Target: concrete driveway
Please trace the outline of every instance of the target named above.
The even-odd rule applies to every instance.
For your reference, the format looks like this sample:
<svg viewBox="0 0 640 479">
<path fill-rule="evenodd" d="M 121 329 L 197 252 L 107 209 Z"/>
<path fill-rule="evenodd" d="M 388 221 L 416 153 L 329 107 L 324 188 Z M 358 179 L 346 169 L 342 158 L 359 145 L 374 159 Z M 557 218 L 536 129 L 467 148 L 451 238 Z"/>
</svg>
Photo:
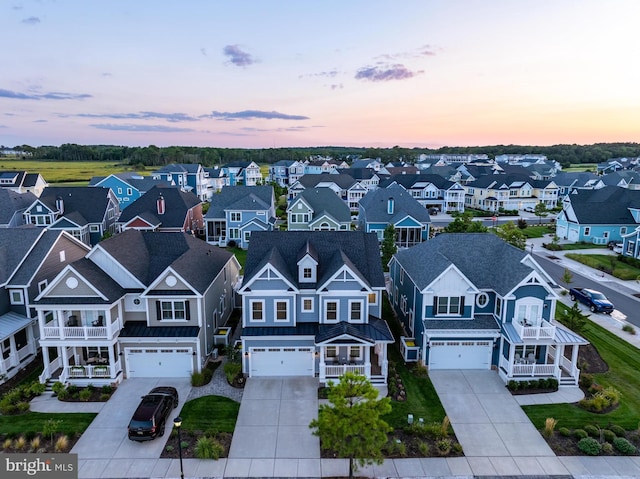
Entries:
<svg viewBox="0 0 640 479">
<path fill-rule="evenodd" d="M 525 414 L 516 400 L 507 389 L 495 371 L 483 370 L 430 370 L 429 375 L 453 427 L 458 440 L 462 446 L 466 457 L 488 457 L 509 456 L 513 457 L 532 456 L 556 456 Z"/>
<path fill-rule="evenodd" d="M 171 432 L 173 418 L 178 415 L 188 396 L 191 388 L 189 379 L 177 378 L 137 378 L 123 380 L 111 398 L 104 406 L 72 449 L 71 453 L 77 453 L 82 460 L 101 459 L 158 459 Z M 168 415 L 165 435 L 154 440 L 140 443 L 129 440 L 127 436 L 127 427 L 133 413 L 140 402 L 140 398 L 156 386 L 174 386 L 178 391 L 181 404 Z"/>
<path fill-rule="evenodd" d="M 309 377 L 277 377 L 273 378 L 249 378 L 246 383 L 228 459 L 250 458 L 293 459 L 320 458 L 319 438 L 312 434 L 308 424 L 317 417 L 318 409 L 317 391 L 318 387 L 318 379 Z"/>
</svg>

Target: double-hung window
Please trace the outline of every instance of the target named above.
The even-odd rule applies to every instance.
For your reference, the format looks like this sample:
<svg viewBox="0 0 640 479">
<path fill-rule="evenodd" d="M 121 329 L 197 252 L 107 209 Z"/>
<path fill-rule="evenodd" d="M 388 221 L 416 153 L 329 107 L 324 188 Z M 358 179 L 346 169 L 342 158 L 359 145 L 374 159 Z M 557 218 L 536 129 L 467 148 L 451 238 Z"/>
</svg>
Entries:
<svg viewBox="0 0 640 479">
<path fill-rule="evenodd" d="M 360 301 L 349 301 L 349 321 L 360 322 L 363 318 L 363 303 Z"/>
<path fill-rule="evenodd" d="M 337 321 L 338 319 L 338 302 L 336 301 L 327 301 L 325 304 L 325 317 L 326 321 Z"/>
<path fill-rule="evenodd" d="M 233 222 L 240 222 L 241 220 L 241 212 L 231 212 L 230 215 L 230 221 Z"/>
<path fill-rule="evenodd" d="M 257 301 L 253 300 L 255 301 L 250 301 L 251 321 L 265 321 L 264 312 L 264 301 Z"/>
<path fill-rule="evenodd" d="M 189 320 L 189 309 L 187 301 L 160 301 L 160 319 L 164 321 L 180 321 Z"/>
<path fill-rule="evenodd" d="M 278 321 L 287 321 L 288 319 L 288 302 L 286 301 L 276 301 L 275 304 L 275 320 Z"/>
<path fill-rule="evenodd" d="M 436 315 L 461 315 L 463 310 L 464 302 L 463 297 L 454 296 L 452 297 L 435 297 L 434 304 L 435 302 L 435 311 Z"/>
</svg>

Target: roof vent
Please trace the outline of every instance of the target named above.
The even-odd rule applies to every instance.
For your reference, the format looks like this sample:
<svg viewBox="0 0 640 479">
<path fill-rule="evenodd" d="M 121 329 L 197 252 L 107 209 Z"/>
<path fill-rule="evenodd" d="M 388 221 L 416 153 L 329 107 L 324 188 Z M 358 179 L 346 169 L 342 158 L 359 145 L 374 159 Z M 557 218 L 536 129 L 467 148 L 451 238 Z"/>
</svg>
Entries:
<svg viewBox="0 0 640 479">
<path fill-rule="evenodd" d="M 164 214 L 166 209 L 165 200 L 162 195 L 161 192 L 157 200 L 157 211 L 158 215 L 162 215 Z"/>
</svg>

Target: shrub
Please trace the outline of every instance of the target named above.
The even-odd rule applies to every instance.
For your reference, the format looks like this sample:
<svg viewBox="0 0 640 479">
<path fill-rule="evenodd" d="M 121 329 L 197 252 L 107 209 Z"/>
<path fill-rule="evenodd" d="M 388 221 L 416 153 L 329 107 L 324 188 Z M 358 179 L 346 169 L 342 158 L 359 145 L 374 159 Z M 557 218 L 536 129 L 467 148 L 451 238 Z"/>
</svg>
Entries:
<svg viewBox="0 0 640 479">
<path fill-rule="evenodd" d="M 67 437 L 68 436 L 63 435 L 58 438 L 55 443 L 54 450 L 57 452 L 64 452 L 68 449 L 69 445 L 69 441 Z"/>
<path fill-rule="evenodd" d="M 79 399 L 84 402 L 86 402 L 90 399 L 92 395 L 92 391 L 88 388 L 84 389 L 79 392 Z"/>
<path fill-rule="evenodd" d="M 43 394 L 45 390 L 45 385 L 37 381 L 34 381 L 29 387 L 29 392 L 30 396 L 34 397 L 35 396 L 39 396 Z"/>
<path fill-rule="evenodd" d="M 102 393 L 111 395 L 113 392 L 113 387 L 110 385 L 103 385 L 101 388 Z"/>
<path fill-rule="evenodd" d="M 66 389 L 62 389 L 57 395 L 59 400 L 63 401 L 69 398 L 69 393 Z"/>
<path fill-rule="evenodd" d="M 111 394 L 105 393 L 101 393 L 99 397 L 100 401 L 105 402 L 109 400 L 111 396 Z"/>
<path fill-rule="evenodd" d="M 605 389 L 604 389 L 601 394 L 609 401 L 612 406 L 614 406 L 618 405 L 621 397 L 621 395 L 620 391 L 619 391 L 613 387 L 609 387 Z"/>
<path fill-rule="evenodd" d="M 15 440 L 14 444 L 14 448 L 18 450 L 24 450 L 26 446 L 27 442 L 24 436 L 20 436 L 19 438 Z"/>
<path fill-rule="evenodd" d="M 449 435 L 450 421 L 447 415 L 445 415 L 440 426 L 440 431 L 441 437 L 446 437 Z"/>
<path fill-rule="evenodd" d="M 217 441 L 213 438 L 205 436 L 198 439 L 195 449 L 195 454 L 197 458 L 202 459 L 218 459 L 223 454 L 224 450 L 223 446 Z"/>
<path fill-rule="evenodd" d="M 588 437 L 588 433 L 583 429 L 576 429 L 574 432 L 574 436 L 579 439 L 587 438 Z"/>
<path fill-rule="evenodd" d="M 91 392 L 93 392 L 95 390 L 95 386 L 92 384 L 88 384 L 86 388 L 88 390 Z"/>
<path fill-rule="evenodd" d="M 589 438 L 584 438 L 579 441 L 577 445 L 578 445 L 579 450 L 588 455 L 593 456 L 599 455 L 602 449 L 601 445 L 596 439 L 588 437 Z"/>
<path fill-rule="evenodd" d="M 67 388 L 68 393 L 73 396 L 74 394 L 78 393 L 79 389 L 78 386 L 74 385 L 69 385 Z"/>
<path fill-rule="evenodd" d="M 407 455 L 406 444 L 402 442 L 396 444 L 396 451 L 399 456 L 404 457 Z"/>
<path fill-rule="evenodd" d="M 519 383 L 518 382 L 514 380 L 510 380 L 507 385 L 507 388 L 511 391 L 517 391 L 519 387 Z"/>
<path fill-rule="evenodd" d="M 449 439 L 444 438 L 446 439 L 441 439 L 436 442 L 436 446 L 439 453 L 439 454 L 443 455 L 447 455 L 450 453 L 452 445 L 452 441 Z"/>
<path fill-rule="evenodd" d="M 53 436 L 58 432 L 59 432 L 62 421 L 60 420 L 49 419 L 44 422 L 42 429 L 42 434 L 45 436 L 50 437 L 51 441 L 53 441 Z"/>
<path fill-rule="evenodd" d="M 526 219 L 520 218 L 517 221 L 517 227 L 520 229 L 526 229 L 527 225 Z"/>
<path fill-rule="evenodd" d="M 0 414 L 5 415 L 11 415 L 16 413 L 17 412 L 17 408 L 16 404 L 13 403 L 6 397 L 1 400 L 0 401 Z"/>
<path fill-rule="evenodd" d="M 548 378 L 547 381 L 547 387 L 550 389 L 557 390 L 559 386 L 559 383 L 557 378 Z"/>
<path fill-rule="evenodd" d="M 26 401 L 22 401 L 18 403 L 17 403 L 16 407 L 17 413 L 21 414 L 24 413 L 28 412 L 30 409 L 30 403 Z"/>
<path fill-rule="evenodd" d="M 40 448 L 41 441 L 40 437 L 36 437 L 31 440 L 30 445 L 31 450 L 35 452 L 36 451 Z"/>
<path fill-rule="evenodd" d="M 232 384 L 236 376 L 241 372 L 242 368 L 241 364 L 235 363 L 231 363 L 227 362 L 224 366 L 224 371 L 226 376 L 229 383 Z"/>
<path fill-rule="evenodd" d="M 211 369 L 207 368 L 206 367 L 203 371 L 204 380 L 203 384 L 208 384 L 211 380 L 213 375 L 213 371 Z"/>
<path fill-rule="evenodd" d="M 600 436 L 600 430 L 597 426 L 591 425 L 585 425 L 584 428 L 588 435 L 592 437 L 599 438 Z"/>
<path fill-rule="evenodd" d="M 602 445 L 602 451 L 607 454 L 611 454 L 613 451 L 613 447 L 611 443 L 609 442 L 604 442 Z"/>
<path fill-rule="evenodd" d="M 13 443 L 12 439 L 8 438 L 4 440 L 3 445 L 3 449 L 6 450 L 10 449 L 11 448 Z"/>
<path fill-rule="evenodd" d="M 610 425 L 608 429 L 612 431 L 615 435 L 621 437 L 625 437 L 626 432 L 623 428 L 619 426 L 614 424 L 615 425 Z"/>
<path fill-rule="evenodd" d="M 571 434 L 571 430 L 565 427 L 562 427 L 558 429 L 558 433 L 562 436 L 565 437 L 569 437 Z"/>
<path fill-rule="evenodd" d="M 604 438 L 604 440 L 608 442 L 612 442 L 616 437 L 616 434 L 612 431 L 607 429 L 603 429 L 605 430 L 602 430 L 602 438 Z"/>
<path fill-rule="evenodd" d="M 552 418 L 546 418 L 543 433 L 544 437 L 549 438 L 553 435 L 553 433 L 558 421 L 556 419 Z"/>
<path fill-rule="evenodd" d="M 174 446 L 170 445 L 167 445 L 165 448 L 166 451 L 168 452 L 172 452 L 174 450 Z"/>
<path fill-rule="evenodd" d="M 614 448 L 625 455 L 632 455 L 636 453 L 636 447 L 632 444 L 626 439 L 621 437 L 619 437 L 612 440 Z"/>
<path fill-rule="evenodd" d="M 184 440 L 180 442 L 180 446 L 184 449 L 188 448 L 190 444 L 189 443 L 188 441 L 184 441 Z"/>
<path fill-rule="evenodd" d="M 65 391 L 65 386 L 63 383 L 59 382 L 55 382 L 54 384 L 53 382 L 52 389 L 53 391 L 58 397 L 62 391 Z"/>
<path fill-rule="evenodd" d="M 194 387 L 199 387 L 204 385 L 204 375 L 203 373 L 193 372 L 191 376 L 191 385 Z"/>
<path fill-rule="evenodd" d="M 632 335 L 634 335 L 636 334 L 636 330 L 635 329 L 632 325 L 628 324 L 624 324 L 626 325 L 623 325 L 622 330 Z"/>
<path fill-rule="evenodd" d="M 459 454 L 461 454 L 463 451 L 462 445 L 460 443 L 456 442 L 455 442 L 452 447 L 453 451 Z"/>
<path fill-rule="evenodd" d="M 421 437 L 427 437 L 431 436 L 431 429 L 427 427 L 422 423 L 415 423 L 409 425 L 404 428 L 404 432 L 410 435 Z"/>
<path fill-rule="evenodd" d="M 587 389 L 593 384 L 593 378 L 592 374 L 584 373 L 580 375 L 580 379 L 579 381 L 580 387 Z"/>
<path fill-rule="evenodd" d="M 428 457 L 430 453 L 429 443 L 421 442 L 418 444 L 418 449 L 420 453 L 423 457 Z"/>
</svg>

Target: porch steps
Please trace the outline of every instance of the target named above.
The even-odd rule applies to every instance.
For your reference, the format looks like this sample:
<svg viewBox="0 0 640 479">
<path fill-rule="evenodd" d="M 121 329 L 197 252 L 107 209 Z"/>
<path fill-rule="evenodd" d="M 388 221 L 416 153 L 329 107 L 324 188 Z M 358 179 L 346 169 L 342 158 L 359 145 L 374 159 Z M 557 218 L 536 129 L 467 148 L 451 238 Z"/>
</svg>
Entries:
<svg viewBox="0 0 640 479">
<path fill-rule="evenodd" d="M 52 387 L 54 383 L 58 382 L 59 378 L 48 378 L 46 382 L 45 383 L 45 392 L 49 392 L 53 393 L 53 391 Z"/>
<path fill-rule="evenodd" d="M 559 387 L 575 387 L 576 383 L 575 378 L 567 377 L 561 377 L 559 383 Z"/>
</svg>

